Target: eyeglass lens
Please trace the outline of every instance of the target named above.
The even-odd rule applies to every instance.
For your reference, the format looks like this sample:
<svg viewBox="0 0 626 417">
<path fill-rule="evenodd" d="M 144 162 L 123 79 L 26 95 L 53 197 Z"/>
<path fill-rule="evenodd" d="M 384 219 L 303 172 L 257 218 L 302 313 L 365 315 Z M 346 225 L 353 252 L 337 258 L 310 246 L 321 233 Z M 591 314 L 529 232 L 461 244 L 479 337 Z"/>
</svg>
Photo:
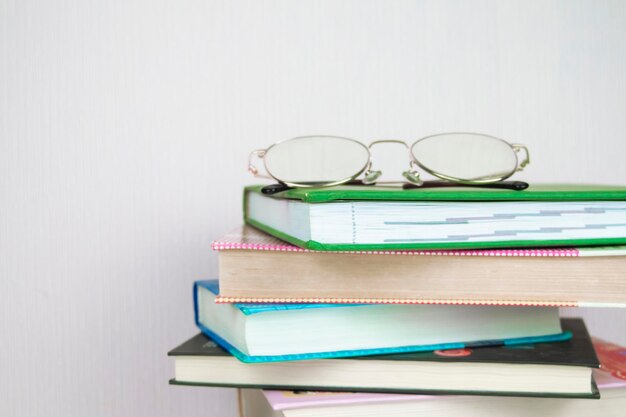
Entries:
<svg viewBox="0 0 626 417">
<path fill-rule="evenodd" d="M 264 157 L 266 169 L 273 177 L 285 183 L 305 185 L 314 184 L 321 185 L 350 180 L 364 170 L 369 160 L 369 152 L 366 146 L 359 142 L 346 138 L 327 136 L 307 136 L 293 139 L 279 143 L 269 148 Z"/>
<path fill-rule="evenodd" d="M 477 181 L 500 180 L 509 176 L 514 172 L 517 166 L 517 157 L 510 144 L 494 137 L 484 135 L 467 133 L 454 133 L 437 135 L 424 138 L 415 142 L 411 148 L 412 154 L 421 167 L 434 175 L 448 177 L 460 181 Z"/>
</svg>

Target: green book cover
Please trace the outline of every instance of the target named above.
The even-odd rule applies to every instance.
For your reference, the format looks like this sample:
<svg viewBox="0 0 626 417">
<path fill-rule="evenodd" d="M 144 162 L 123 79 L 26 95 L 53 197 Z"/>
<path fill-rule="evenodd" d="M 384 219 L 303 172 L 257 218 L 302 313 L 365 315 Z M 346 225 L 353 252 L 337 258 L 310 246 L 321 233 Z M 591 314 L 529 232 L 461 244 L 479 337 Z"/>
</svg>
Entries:
<svg viewBox="0 0 626 417">
<path fill-rule="evenodd" d="M 543 202 L 545 203 L 608 202 L 612 203 L 626 201 L 626 187 L 613 185 L 570 184 L 535 184 L 522 191 L 488 188 L 456 186 L 404 189 L 400 187 L 382 186 L 340 186 L 324 188 L 295 188 L 269 195 L 262 194 L 263 185 L 247 186 L 244 191 L 244 222 L 274 236 L 298 246 L 312 250 L 337 251 L 439 249 L 467 249 L 529 247 L 548 247 L 618 245 L 626 243 L 626 233 L 622 236 L 609 235 L 590 238 L 568 238 L 566 234 L 546 240 L 530 238 L 516 239 L 516 233 L 511 233 L 511 238 L 489 241 L 483 240 L 449 241 L 445 240 L 421 243 L 418 238 L 411 241 L 402 241 L 398 239 L 372 243 L 363 243 L 355 241 L 329 242 L 292 233 L 286 225 L 301 224 L 309 220 L 304 218 L 293 219 L 287 216 L 273 223 L 250 216 L 250 196 L 255 194 L 274 201 L 295 201 L 316 206 L 320 204 L 368 202 L 372 204 L 401 202 L 418 203 L 481 203 Z M 589 229 L 593 229 L 601 236 L 604 226 L 590 225 Z M 624 226 L 626 220 L 610 226 Z M 593 214 L 594 209 L 590 208 L 589 214 Z"/>
<path fill-rule="evenodd" d="M 520 191 L 502 189 L 458 186 L 454 187 L 449 186 L 443 187 L 403 189 L 399 187 L 383 186 L 340 186 L 321 188 L 294 188 L 271 195 L 275 198 L 294 199 L 309 203 L 324 203 L 338 201 L 485 201 L 626 201 L 626 186 L 610 185 L 576 184 L 549 184 L 531 184 L 527 189 Z M 260 193 L 263 185 L 247 186 L 245 190 Z"/>
</svg>

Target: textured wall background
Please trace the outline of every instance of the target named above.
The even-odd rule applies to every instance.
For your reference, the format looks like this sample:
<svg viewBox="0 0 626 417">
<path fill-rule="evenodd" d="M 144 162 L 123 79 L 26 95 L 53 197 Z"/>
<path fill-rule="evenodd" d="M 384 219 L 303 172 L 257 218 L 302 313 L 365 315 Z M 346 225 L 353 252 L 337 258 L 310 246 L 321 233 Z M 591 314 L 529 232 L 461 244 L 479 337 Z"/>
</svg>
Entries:
<svg viewBox="0 0 626 417">
<path fill-rule="evenodd" d="M 174 365 L 165 352 L 196 332 L 192 322 L 191 281 L 216 275 L 216 259 L 209 242 L 240 223 L 240 188 L 251 181 L 245 171 L 247 152 L 278 140 L 308 133 L 328 133 L 368 140 L 383 137 L 415 139 L 431 133 L 459 130 L 481 131 L 529 145 L 533 163 L 522 178 L 534 181 L 626 182 L 625 146 L 626 118 L 626 3 L 622 1 L 238 1 L 177 0 L 87 1 L 0 0 L 0 234 L 1 416 L 235 416 L 235 394 L 230 390 L 169 387 Z M 626 310 L 575 310 L 586 317 L 593 333 L 626 343 Z"/>
</svg>

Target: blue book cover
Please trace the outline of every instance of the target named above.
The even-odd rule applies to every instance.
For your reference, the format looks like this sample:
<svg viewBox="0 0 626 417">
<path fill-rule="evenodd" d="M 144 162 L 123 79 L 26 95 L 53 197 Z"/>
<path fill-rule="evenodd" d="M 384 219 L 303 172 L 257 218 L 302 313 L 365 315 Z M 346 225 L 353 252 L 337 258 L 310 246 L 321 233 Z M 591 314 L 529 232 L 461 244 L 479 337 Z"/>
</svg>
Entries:
<svg viewBox="0 0 626 417">
<path fill-rule="evenodd" d="M 218 280 L 196 281 L 194 287 L 194 302 L 195 322 L 199 329 L 232 355 L 243 362 L 250 363 L 257 363 L 304 360 L 339 358 L 430 351 L 450 349 L 461 349 L 470 347 L 493 346 L 503 345 L 508 346 L 547 342 L 555 342 L 571 340 L 572 335 L 570 331 L 544 336 L 514 338 L 501 340 L 488 340 L 468 342 L 404 346 L 384 348 L 332 351 L 334 352 L 316 352 L 280 355 L 261 356 L 249 355 L 243 352 L 224 339 L 218 334 L 200 322 L 198 311 L 198 288 L 205 288 L 215 295 L 219 294 Z M 262 314 L 267 312 L 316 308 L 333 308 L 362 306 L 358 304 L 276 304 L 240 303 L 233 305 L 244 315 Z"/>
</svg>

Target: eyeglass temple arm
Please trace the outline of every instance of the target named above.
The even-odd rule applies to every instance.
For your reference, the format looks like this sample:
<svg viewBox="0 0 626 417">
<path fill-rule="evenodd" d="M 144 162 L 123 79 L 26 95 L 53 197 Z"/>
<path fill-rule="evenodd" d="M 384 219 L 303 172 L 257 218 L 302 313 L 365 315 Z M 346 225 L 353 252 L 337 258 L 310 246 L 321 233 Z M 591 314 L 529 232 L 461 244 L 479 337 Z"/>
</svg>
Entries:
<svg viewBox="0 0 626 417">
<path fill-rule="evenodd" d="M 434 180 L 430 181 L 426 181 L 420 186 L 408 183 L 403 184 L 402 189 L 425 188 L 430 188 L 460 187 L 458 186 L 466 187 L 500 189 L 504 189 L 516 191 L 521 191 L 526 189 L 530 186 L 528 183 L 521 181 L 502 181 L 493 183 L 477 184 L 461 184 L 439 180 Z"/>
<path fill-rule="evenodd" d="M 268 175 L 262 174 L 260 174 L 258 168 L 255 167 L 252 162 L 253 157 L 255 156 L 261 159 L 264 157 L 266 150 L 264 149 L 259 149 L 252 151 L 249 155 L 248 162 L 248 166 L 247 170 L 256 177 L 263 178 L 272 179 L 272 177 Z"/>
<path fill-rule="evenodd" d="M 524 152 L 524 159 L 521 160 L 516 170 L 516 172 L 522 171 L 530 162 L 530 158 L 528 149 L 525 145 L 519 144 L 511 144 L 511 146 L 516 153 L 518 153 L 523 150 Z"/>
</svg>

